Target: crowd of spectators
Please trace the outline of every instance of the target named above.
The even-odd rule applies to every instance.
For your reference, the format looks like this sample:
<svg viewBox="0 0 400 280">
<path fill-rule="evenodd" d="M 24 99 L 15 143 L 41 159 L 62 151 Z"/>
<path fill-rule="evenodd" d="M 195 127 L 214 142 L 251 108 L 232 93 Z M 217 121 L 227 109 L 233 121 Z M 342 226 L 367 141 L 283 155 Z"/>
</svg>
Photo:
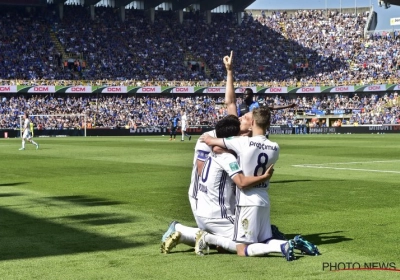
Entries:
<svg viewBox="0 0 400 280">
<path fill-rule="evenodd" d="M 177 15 L 170 11 L 156 11 L 153 24 L 142 10 L 127 9 L 124 23 L 119 18 L 120 14 L 114 8 L 96 7 L 94 20 L 91 20 L 87 10 L 80 6 L 64 6 L 64 17 L 60 21 L 57 6 L 49 5 L 45 10 L 33 9 L 29 12 L 25 9 L 3 7 L 0 11 L 0 85 L 36 85 L 171 86 L 225 86 L 225 72 L 221 58 L 231 50 L 235 50 L 235 86 L 300 86 L 399 83 L 400 71 L 400 39 L 398 31 L 390 32 L 372 33 L 364 37 L 368 13 L 348 14 L 337 11 L 307 10 L 290 13 L 285 11 L 255 16 L 245 13 L 242 22 L 237 22 L 237 17 L 230 13 L 212 15 L 211 23 L 207 23 L 203 14 L 196 12 L 184 13 L 183 23 L 179 23 Z M 26 111 L 30 114 L 85 114 L 90 126 L 120 128 L 135 126 L 167 126 L 170 118 L 179 112 L 179 108 L 185 108 L 192 125 L 214 125 L 218 119 L 226 114 L 222 99 L 204 96 L 192 97 L 155 97 L 103 96 L 99 98 L 78 96 L 23 96 L 19 95 L 3 97 L 0 106 L 0 128 L 19 128 L 19 115 Z M 377 94 L 300 97 L 267 96 L 259 97 L 261 103 L 272 105 L 297 104 L 296 109 L 275 111 L 272 125 L 295 125 L 308 123 L 309 126 L 330 125 L 316 120 L 310 122 L 307 113 L 348 109 L 352 116 L 336 121 L 336 125 L 399 123 L 399 100 L 395 92 L 382 95 Z M 66 117 L 36 117 L 33 121 L 38 128 L 83 128 L 83 117 Z M 65 53 L 74 58 L 73 63 L 67 60 Z"/>
<path fill-rule="evenodd" d="M 149 97 L 145 96 L 136 98 L 127 96 L 104 96 L 97 99 L 97 96 L 89 97 L 77 97 L 73 96 L 63 97 L 33 95 L 33 96 L 26 98 L 22 96 L 9 98 L 3 97 L 0 104 L 0 129 L 10 128 L 15 129 L 20 127 L 20 121 L 19 117 L 22 112 L 27 112 L 31 115 L 60 115 L 58 116 L 48 116 L 32 117 L 32 120 L 39 129 L 44 128 L 49 129 L 82 128 L 84 125 L 84 117 L 76 115 L 83 114 L 87 115 L 86 121 L 89 128 L 95 127 L 122 128 L 137 126 L 169 126 L 170 119 L 180 114 L 180 109 L 184 108 L 188 111 L 188 115 L 191 125 L 213 125 L 222 117 L 226 115 L 226 111 L 223 107 L 223 98 L 212 98 L 205 96 L 193 98 L 178 97 L 174 98 L 170 97 Z"/>
<path fill-rule="evenodd" d="M 344 84 L 369 84 L 379 81 L 390 83 L 398 80 L 400 72 L 400 40 L 398 32 L 370 33 L 365 39 L 364 30 L 369 13 L 348 14 L 333 10 L 326 12 L 322 10 L 303 10 L 289 15 L 285 12 L 276 12 L 270 16 L 260 15 L 255 20 L 271 29 L 285 34 L 292 46 L 294 57 L 294 61 L 301 59 L 295 63 L 303 70 L 313 74 L 299 80 L 304 84 L 312 85 L 325 84 L 331 85 Z M 289 58 L 293 63 L 293 56 Z"/>
<path fill-rule="evenodd" d="M 180 116 L 181 109 L 185 109 L 191 126 L 197 126 L 201 125 L 214 126 L 219 119 L 227 114 L 222 97 L 199 96 L 195 97 L 115 96 L 48 96 L 34 95 L 28 97 L 20 96 L 2 97 L 0 104 L 0 129 L 20 129 L 20 121 L 19 116 L 26 112 L 32 115 L 60 115 L 58 116 L 41 116 L 31 117 L 36 129 L 83 129 L 85 117 L 77 115 L 86 115 L 87 128 L 111 128 L 120 129 L 141 126 L 169 126 L 171 119 L 175 116 Z M 282 96 L 257 96 L 256 99 L 259 103 L 274 107 L 295 103 L 297 105 L 294 109 L 274 110 L 271 125 L 283 125 L 287 126 L 306 125 L 314 127 L 323 125 L 334 126 L 325 122 L 329 111 L 329 118 L 336 121 L 340 120 L 341 125 L 386 124 L 400 124 L 400 98 L 396 92 L 379 96 L 374 94 L 356 95 L 329 95 L 308 97 L 300 96 L 291 98 Z M 346 116 L 336 116 L 332 114 L 337 111 L 347 112 L 339 114 Z M 319 120 L 311 116 L 321 114 Z M 238 98 L 238 105 L 242 102 L 242 98 Z"/>
<path fill-rule="evenodd" d="M 57 6 L 49 5 L 45 11 L 33 10 L 28 14 L 25 9 L 5 8 L 0 11 L 0 79 L 10 80 L 14 83 L 22 83 L 26 80 L 44 83 L 70 83 L 89 84 L 108 83 L 140 86 L 145 84 L 182 85 L 211 85 L 221 83 L 225 78 L 225 71 L 220 59 L 231 50 L 235 50 L 236 79 L 239 85 L 295 86 L 385 83 L 399 83 L 400 69 L 400 40 L 398 32 L 372 33 L 365 38 L 363 33 L 369 13 L 347 14 L 332 10 L 306 10 L 293 13 L 275 11 L 271 16 L 245 14 L 241 23 L 237 23 L 237 17 L 231 13 L 212 14 L 211 23 L 207 23 L 203 14 L 196 12 L 184 13 L 183 23 L 179 23 L 177 15 L 171 11 L 156 11 L 154 23 L 150 22 L 149 16 L 141 10 L 127 9 L 124 23 L 119 18 L 120 14 L 114 8 L 96 7 L 94 20 L 90 19 L 87 9 L 80 6 L 64 5 L 64 19 L 59 19 Z M 79 59 L 80 67 L 65 67 L 60 50 L 55 46 L 59 43 L 68 55 Z M 197 63 L 203 67 L 191 67 Z"/>
</svg>

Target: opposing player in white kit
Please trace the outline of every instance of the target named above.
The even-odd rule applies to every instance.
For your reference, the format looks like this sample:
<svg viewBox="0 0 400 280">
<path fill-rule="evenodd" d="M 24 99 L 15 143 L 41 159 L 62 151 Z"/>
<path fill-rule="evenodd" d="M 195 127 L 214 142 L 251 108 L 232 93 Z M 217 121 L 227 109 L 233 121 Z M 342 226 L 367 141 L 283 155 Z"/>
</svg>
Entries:
<svg viewBox="0 0 400 280">
<path fill-rule="evenodd" d="M 24 121 L 22 133 L 22 147 L 18 150 L 25 150 L 25 144 L 26 140 L 36 146 L 36 149 L 39 149 L 39 144 L 32 140 L 32 137 L 30 129 L 30 122 L 28 113 L 24 113 Z"/>
<path fill-rule="evenodd" d="M 185 109 L 182 109 L 181 112 L 181 132 L 182 136 L 181 141 L 184 141 L 184 136 L 187 136 L 189 140 L 190 141 L 192 137 L 187 133 L 186 132 L 187 128 L 189 125 L 186 114 Z"/>
</svg>

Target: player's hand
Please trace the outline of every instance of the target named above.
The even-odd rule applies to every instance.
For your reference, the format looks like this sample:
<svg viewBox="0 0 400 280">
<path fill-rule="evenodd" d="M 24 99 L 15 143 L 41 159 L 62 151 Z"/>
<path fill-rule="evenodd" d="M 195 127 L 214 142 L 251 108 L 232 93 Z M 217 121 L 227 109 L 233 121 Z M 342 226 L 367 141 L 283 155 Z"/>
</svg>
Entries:
<svg viewBox="0 0 400 280">
<path fill-rule="evenodd" d="M 213 146 L 212 149 L 212 151 L 216 154 L 229 153 L 230 151 L 228 149 L 222 148 L 218 146 Z"/>
<path fill-rule="evenodd" d="M 224 65 L 225 63 L 226 70 L 232 70 L 233 66 L 233 51 L 231 51 L 230 56 L 225 56 L 223 59 Z"/>
<path fill-rule="evenodd" d="M 210 140 L 212 137 L 213 139 L 213 137 L 206 133 L 205 133 L 201 135 L 199 139 L 200 142 L 207 143 L 207 140 Z"/>
<path fill-rule="evenodd" d="M 270 180 L 274 172 L 274 164 L 271 164 L 263 175 L 263 177 L 264 175 L 266 180 Z"/>
</svg>

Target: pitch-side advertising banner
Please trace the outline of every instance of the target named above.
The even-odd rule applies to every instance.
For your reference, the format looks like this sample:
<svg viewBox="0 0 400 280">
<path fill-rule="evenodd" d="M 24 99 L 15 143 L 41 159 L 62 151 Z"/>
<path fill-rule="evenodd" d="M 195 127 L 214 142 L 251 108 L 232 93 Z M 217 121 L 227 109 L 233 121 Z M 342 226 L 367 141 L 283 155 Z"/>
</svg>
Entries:
<svg viewBox="0 0 400 280">
<path fill-rule="evenodd" d="M 69 87 L 61 86 L 56 86 L 55 88 L 57 93 L 92 93 L 92 87 L 90 86 L 73 86 Z"/>
<path fill-rule="evenodd" d="M 0 86 L 0 92 L 7 93 L 7 92 L 12 93 L 17 92 L 17 86 Z"/>
<path fill-rule="evenodd" d="M 368 86 L 363 86 L 356 89 L 357 92 L 361 91 L 362 92 L 372 92 L 381 91 L 385 91 L 387 90 L 386 85 L 366 85 Z"/>
<path fill-rule="evenodd" d="M 36 93 L 40 94 L 45 93 L 56 93 L 55 86 L 42 85 L 40 86 L 17 86 L 17 91 L 23 93 Z"/>
<path fill-rule="evenodd" d="M 353 92 L 355 91 L 355 87 L 353 86 L 337 86 L 339 87 L 329 88 L 327 89 L 331 90 L 329 92 L 339 93 L 342 92 Z"/>
<path fill-rule="evenodd" d="M 174 93 L 179 93 L 177 94 L 184 93 L 194 93 L 194 87 L 173 87 L 175 88 L 171 88 L 171 92 Z"/>
<path fill-rule="evenodd" d="M 288 87 L 265 87 L 263 88 L 259 87 L 255 92 L 259 93 L 274 94 L 287 94 L 288 92 Z"/>
<path fill-rule="evenodd" d="M 92 93 L 121 94 L 125 93 L 132 94 L 138 93 L 145 94 L 166 94 L 170 93 L 181 94 L 224 94 L 226 89 L 225 87 L 209 87 L 189 86 L 185 87 L 161 86 L 148 86 L 144 87 L 128 86 L 42 86 L 22 86 L 0 85 L 0 92 L 7 93 L 86 93 Z M 334 93 L 373 92 L 396 91 L 400 90 L 400 84 L 379 84 L 375 85 L 367 85 L 331 86 L 322 86 L 290 87 L 263 87 L 259 86 L 255 87 L 249 87 L 257 94 L 305 94 Z M 247 87 L 239 87 L 235 89 L 235 93 L 240 94 L 244 92 Z"/>
</svg>

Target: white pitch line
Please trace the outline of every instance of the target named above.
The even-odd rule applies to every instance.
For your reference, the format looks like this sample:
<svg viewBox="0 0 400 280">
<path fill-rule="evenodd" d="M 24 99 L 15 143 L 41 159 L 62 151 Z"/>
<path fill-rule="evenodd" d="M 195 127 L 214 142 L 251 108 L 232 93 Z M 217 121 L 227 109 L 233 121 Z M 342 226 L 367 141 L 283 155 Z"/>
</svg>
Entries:
<svg viewBox="0 0 400 280">
<path fill-rule="evenodd" d="M 165 142 L 168 140 L 160 139 L 145 139 L 145 141 L 152 141 L 161 142 Z"/>
<path fill-rule="evenodd" d="M 396 162 L 400 162 L 400 160 L 390 160 L 388 161 L 372 161 L 354 162 L 347 162 L 333 163 L 329 163 L 311 164 L 306 164 L 306 166 L 313 166 L 330 165 L 336 165 L 353 164 L 357 164 L 374 163 L 385 163 Z M 302 166 L 300 165 L 293 165 L 296 166 Z"/>
<path fill-rule="evenodd" d="M 386 173 L 391 173 L 400 174 L 400 171 L 396 171 L 380 170 L 363 169 L 349 168 L 339 168 L 324 166 L 306 165 L 292 165 L 295 167 L 309 168 L 326 169 L 342 170 L 357 171 L 373 172 Z"/>
</svg>

